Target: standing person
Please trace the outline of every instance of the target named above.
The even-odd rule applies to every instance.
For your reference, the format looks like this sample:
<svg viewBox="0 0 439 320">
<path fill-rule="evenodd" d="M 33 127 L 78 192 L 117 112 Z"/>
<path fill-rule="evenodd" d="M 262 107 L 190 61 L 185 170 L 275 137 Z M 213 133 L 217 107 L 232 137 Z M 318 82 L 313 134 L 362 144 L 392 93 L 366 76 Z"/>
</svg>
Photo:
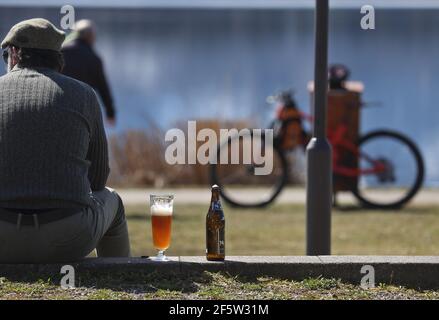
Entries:
<svg viewBox="0 0 439 320">
<path fill-rule="evenodd" d="M 115 110 L 109 86 L 105 75 L 102 61 L 93 49 L 96 39 L 96 31 L 94 23 L 89 20 L 79 20 L 75 25 L 73 35 L 73 39 L 64 44 L 62 50 L 65 62 L 65 66 L 63 70 L 63 74 L 84 82 L 88 84 L 98 92 L 103 102 L 105 108 L 107 121 L 111 125 L 115 125 Z"/>
<path fill-rule="evenodd" d="M 97 248 L 98 257 L 130 256 L 130 247 L 123 203 L 117 193 L 105 186 L 109 172 L 107 144 L 100 107 L 95 93 L 89 85 L 61 74 L 63 63 L 61 48 L 65 35 L 46 19 L 37 18 L 23 21 L 12 27 L 1 44 L 8 73 L 0 78 L 0 263 L 43 263 L 79 260 Z"/>
</svg>

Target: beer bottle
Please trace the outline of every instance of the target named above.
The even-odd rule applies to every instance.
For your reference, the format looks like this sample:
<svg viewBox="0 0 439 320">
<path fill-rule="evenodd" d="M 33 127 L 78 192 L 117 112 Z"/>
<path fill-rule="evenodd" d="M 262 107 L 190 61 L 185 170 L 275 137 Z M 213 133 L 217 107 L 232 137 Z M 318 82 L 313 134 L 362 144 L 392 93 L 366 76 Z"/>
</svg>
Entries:
<svg viewBox="0 0 439 320">
<path fill-rule="evenodd" d="M 218 185 L 212 185 L 212 194 L 210 206 L 207 214 L 206 221 L 206 256 L 207 260 L 212 261 L 223 261 L 225 258 L 225 219 L 220 200 L 220 196 L 219 193 L 220 189 Z"/>
</svg>

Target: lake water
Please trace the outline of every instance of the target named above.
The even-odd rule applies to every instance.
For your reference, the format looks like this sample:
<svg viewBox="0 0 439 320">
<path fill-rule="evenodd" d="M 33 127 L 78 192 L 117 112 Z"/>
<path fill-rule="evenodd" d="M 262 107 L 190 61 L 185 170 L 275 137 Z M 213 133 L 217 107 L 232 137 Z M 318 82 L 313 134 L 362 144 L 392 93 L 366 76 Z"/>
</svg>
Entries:
<svg viewBox="0 0 439 320">
<path fill-rule="evenodd" d="M 103 58 L 119 115 L 117 128 L 109 130 L 118 132 L 134 128 L 147 128 L 147 119 L 153 119 L 165 130 L 177 120 L 208 118 L 234 119 L 250 119 L 263 125 L 267 123 L 271 113 L 265 102 L 265 97 L 282 88 L 294 88 L 300 106 L 304 111 L 309 109 L 309 95 L 305 87 L 313 75 L 313 12 L 309 10 L 253 10 L 163 10 L 77 9 L 77 18 L 91 18 L 97 23 L 99 34 L 97 50 Z M 331 13 L 329 61 L 346 63 L 352 69 L 352 80 L 362 80 L 365 84 L 364 101 L 380 102 L 381 106 L 362 110 L 362 133 L 377 128 L 390 128 L 402 131 L 418 143 L 426 160 L 428 186 L 439 185 L 439 90 L 439 10 L 381 10 L 376 12 L 376 30 L 363 31 L 360 27 L 361 13 L 351 10 L 336 10 Z M 48 18 L 58 25 L 60 17 L 57 9 L 33 8 L 0 8 L 0 31 L 3 36 L 11 26 L 22 19 L 38 16 Z"/>
</svg>

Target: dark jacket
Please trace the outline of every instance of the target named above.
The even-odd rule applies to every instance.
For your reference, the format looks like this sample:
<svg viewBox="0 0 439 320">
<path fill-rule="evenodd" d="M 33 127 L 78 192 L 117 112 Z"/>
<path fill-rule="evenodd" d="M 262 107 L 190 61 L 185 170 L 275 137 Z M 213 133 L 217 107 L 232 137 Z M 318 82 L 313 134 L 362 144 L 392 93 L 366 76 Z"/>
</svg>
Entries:
<svg viewBox="0 0 439 320">
<path fill-rule="evenodd" d="M 23 69 L 16 66 L 12 71 L 0 78 L 0 207 L 27 209 L 50 208 L 62 208 L 79 205 L 84 206 L 91 204 L 90 191 L 102 190 L 105 186 L 109 172 L 108 150 L 101 112 L 97 97 L 94 91 L 89 85 L 46 68 Z"/>
<path fill-rule="evenodd" d="M 107 118 L 114 118 L 115 114 L 115 111 L 109 87 L 105 75 L 102 62 L 93 50 L 92 47 L 85 42 L 79 39 L 76 39 L 63 46 L 62 50 L 65 61 L 65 66 L 62 73 L 68 76 L 89 84 L 92 87 L 98 92 L 105 106 Z"/>
</svg>

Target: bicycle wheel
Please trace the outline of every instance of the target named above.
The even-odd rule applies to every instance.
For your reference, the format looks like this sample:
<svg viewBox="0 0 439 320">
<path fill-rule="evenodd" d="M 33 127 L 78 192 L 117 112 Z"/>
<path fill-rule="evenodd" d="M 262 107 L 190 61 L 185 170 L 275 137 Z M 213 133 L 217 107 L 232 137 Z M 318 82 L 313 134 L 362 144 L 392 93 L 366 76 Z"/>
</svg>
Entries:
<svg viewBox="0 0 439 320">
<path fill-rule="evenodd" d="M 353 190 L 353 193 L 364 206 L 369 207 L 386 209 L 399 208 L 408 202 L 419 190 L 422 185 L 424 174 L 424 166 L 422 157 L 416 145 L 407 137 L 399 133 L 387 130 L 373 131 L 359 139 L 359 169 L 364 173 L 360 175 L 357 190 Z"/>
<path fill-rule="evenodd" d="M 252 208 L 263 207 L 269 204 L 278 196 L 288 179 L 287 161 L 284 155 L 278 148 L 267 142 L 263 134 L 258 136 L 249 131 L 249 134 L 232 137 L 218 146 L 217 153 L 217 163 L 210 166 L 210 174 L 212 183 L 221 186 L 221 197 L 228 203 L 233 206 L 245 208 Z M 254 139 L 260 139 L 260 145 L 262 150 L 266 151 L 262 153 L 267 165 L 271 161 L 272 165 L 272 169 L 269 174 L 257 175 L 255 171 L 258 167 L 261 167 L 261 159 L 254 158 L 255 144 Z M 239 163 L 230 164 L 232 151 L 239 155 Z M 244 153 L 253 154 L 250 161 L 244 161 Z M 227 164 L 221 163 L 221 154 L 227 154 Z"/>
</svg>

